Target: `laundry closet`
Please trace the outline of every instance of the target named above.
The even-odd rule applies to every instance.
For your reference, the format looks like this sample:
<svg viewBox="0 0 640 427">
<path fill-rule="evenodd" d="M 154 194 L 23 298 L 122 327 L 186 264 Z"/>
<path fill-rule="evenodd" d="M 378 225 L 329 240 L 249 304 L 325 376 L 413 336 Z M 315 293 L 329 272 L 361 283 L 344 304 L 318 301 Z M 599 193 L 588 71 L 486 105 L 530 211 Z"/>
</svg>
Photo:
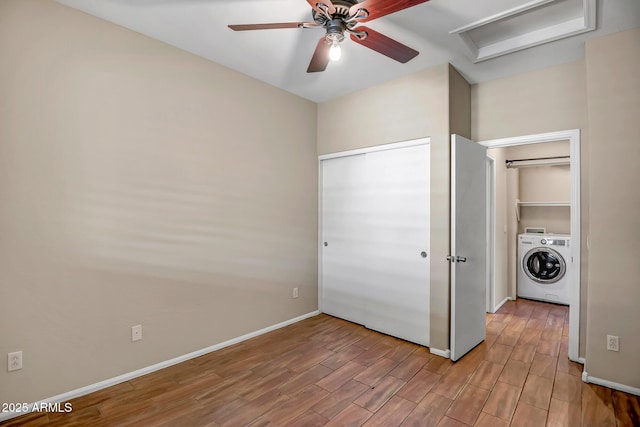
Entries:
<svg viewBox="0 0 640 427">
<path fill-rule="evenodd" d="M 488 154 L 494 158 L 496 171 L 495 194 L 496 207 L 495 216 L 496 257 L 495 264 L 495 277 L 496 287 L 503 287 L 506 295 L 526 298 L 569 305 L 569 270 L 566 263 L 570 262 L 571 198 L 570 149 L 568 140 L 554 142 L 488 149 Z"/>
</svg>

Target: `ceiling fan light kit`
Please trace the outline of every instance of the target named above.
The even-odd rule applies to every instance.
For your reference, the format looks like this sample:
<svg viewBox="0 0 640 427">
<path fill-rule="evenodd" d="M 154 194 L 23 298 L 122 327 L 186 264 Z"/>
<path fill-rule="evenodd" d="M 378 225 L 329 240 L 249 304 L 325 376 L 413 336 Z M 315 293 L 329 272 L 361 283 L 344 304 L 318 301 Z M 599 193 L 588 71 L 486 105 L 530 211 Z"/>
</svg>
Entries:
<svg viewBox="0 0 640 427">
<path fill-rule="evenodd" d="M 419 52 L 399 42 L 360 24 L 402 10 L 424 3 L 430 0 L 365 0 L 360 2 L 356 0 L 306 0 L 312 8 L 313 22 L 304 22 L 228 25 L 232 30 L 238 31 L 295 28 L 323 28 L 326 32 L 317 45 L 307 70 L 308 73 L 321 72 L 325 70 L 330 60 L 337 61 L 341 56 L 341 48 L 340 44 L 345 38 L 345 32 L 349 33 L 351 40 L 399 62 L 405 63 L 417 56 Z"/>
<path fill-rule="evenodd" d="M 341 48 L 339 44 L 339 38 L 335 37 L 330 48 L 329 54 L 330 58 L 332 61 L 336 61 L 340 60 L 341 56 Z"/>
</svg>

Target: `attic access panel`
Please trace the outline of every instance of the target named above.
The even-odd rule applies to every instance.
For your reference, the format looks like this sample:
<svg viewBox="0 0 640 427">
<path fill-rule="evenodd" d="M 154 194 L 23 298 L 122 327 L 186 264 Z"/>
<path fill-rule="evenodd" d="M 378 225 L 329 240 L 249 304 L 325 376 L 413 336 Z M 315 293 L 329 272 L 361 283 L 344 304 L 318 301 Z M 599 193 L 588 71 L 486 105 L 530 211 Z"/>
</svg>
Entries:
<svg viewBox="0 0 640 427">
<path fill-rule="evenodd" d="M 596 30 L 596 0 L 535 0 L 520 6 L 483 19 L 449 32 L 459 36 L 468 48 L 475 63 L 572 36 L 586 32 Z"/>
</svg>

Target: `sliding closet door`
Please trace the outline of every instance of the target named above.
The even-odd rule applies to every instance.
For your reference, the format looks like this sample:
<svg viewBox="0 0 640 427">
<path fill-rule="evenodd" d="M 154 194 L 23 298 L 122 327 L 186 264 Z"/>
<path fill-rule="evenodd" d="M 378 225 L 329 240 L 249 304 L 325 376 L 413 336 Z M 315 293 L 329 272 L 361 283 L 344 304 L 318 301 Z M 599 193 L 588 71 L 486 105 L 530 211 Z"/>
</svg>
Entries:
<svg viewBox="0 0 640 427">
<path fill-rule="evenodd" d="M 429 144 L 423 144 L 322 160 L 322 262 L 321 311 L 362 324 L 369 328 L 424 345 L 429 344 L 429 195 Z"/>
<path fill-rule="evenodd" d="M 430 193 L 430 175 L 429 144 L 377 152 L 366 154 L 367 183 L 366 198 L 367 205 L 364 222 L 366 229 L 365 243 L 368 281 L 365 296 L 366 319 L 365 324 L 369 328 L 424 345 L 429 345 L 429 291 Z"/>
<path fill-rule="evenodd" d="M 322 312 L 361 324 L 365 323 L 363 295 L 366 291 L 366 266 L 363 217 L 367 208 L 365 155 L 355 155 L 322 161 L 322 283 L 321 308 Z"/>
</svg>

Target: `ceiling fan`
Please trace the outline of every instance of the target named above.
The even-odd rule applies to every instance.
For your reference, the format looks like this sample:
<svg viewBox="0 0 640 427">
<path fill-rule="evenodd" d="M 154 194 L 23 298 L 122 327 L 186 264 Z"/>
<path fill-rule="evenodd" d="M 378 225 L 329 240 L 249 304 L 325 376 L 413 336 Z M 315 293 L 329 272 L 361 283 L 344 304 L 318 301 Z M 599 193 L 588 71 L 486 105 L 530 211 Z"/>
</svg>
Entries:
<svg viewBox="0 0 640 427">
<path fill-rule="evenodd" d="M 327 32 L 319 41 L 307 70 L 307 73 L 320 72 L 325 70 L 330 60 L 339 60 L 341 53 L 340 43 L 345 39 L 345 32 L 349 33 L 351 40 L 402 63 L 406 63 L 417 56 L 419 52 L 405 45 L 367 27 L 359 24 L 426 2 L 430 0 L 306 0 L 312 7 L 313 22 L 268 23 L 264 24 L 228 25 L 232 30 L 237 31 L 297 28 L 324 28 Z"/>
</svg>

